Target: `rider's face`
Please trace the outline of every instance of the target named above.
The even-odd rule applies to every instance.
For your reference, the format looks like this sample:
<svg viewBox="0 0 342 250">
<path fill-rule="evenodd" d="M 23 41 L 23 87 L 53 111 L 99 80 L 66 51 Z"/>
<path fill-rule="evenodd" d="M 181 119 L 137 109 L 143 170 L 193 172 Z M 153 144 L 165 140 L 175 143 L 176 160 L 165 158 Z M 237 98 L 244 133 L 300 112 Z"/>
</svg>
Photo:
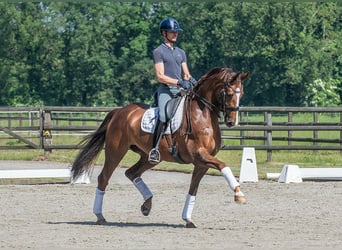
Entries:
<svg viewBox="0 0 342 250">
<path fill-rule="evenodd" d="M 174 31 L 167 31 L 165 35 L 167 39 L 171 42 L 176 42 L 178 36 L 178 32 Z"/>
</svg>

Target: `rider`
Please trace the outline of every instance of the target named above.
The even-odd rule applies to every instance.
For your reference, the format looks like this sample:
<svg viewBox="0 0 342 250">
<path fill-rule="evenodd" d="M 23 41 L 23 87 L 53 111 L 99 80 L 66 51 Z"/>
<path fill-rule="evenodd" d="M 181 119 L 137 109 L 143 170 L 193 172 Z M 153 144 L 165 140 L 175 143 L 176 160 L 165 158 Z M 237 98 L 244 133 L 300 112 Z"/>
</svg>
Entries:
<svg viewBox="0 0 342 250">
<path fill-rule="evenodd" d="M 161 21 L 159 28 L 160 32 L 164 39 L 163 43 L 156 48 L 153 52 L 154 68 L 157 79 L 160 85 L 157 91 L 158 98 L 159 116 L 154 136 L 152 149 L 149 154 L 149 161 L 156 164 L 160 162 L 159 143 L 166 128 L 166 105 L 168 101 L 180 93 L 180 88 L 186 89 L 190 88 L 191 84 L 193 85 L 197 82 L 191 75 L 188 68 L 186 53 L 180 48 L 175 46 L 179 32 L 183 32 L 177 20 L 173 18 L 166 18 Z"/>
</svg>

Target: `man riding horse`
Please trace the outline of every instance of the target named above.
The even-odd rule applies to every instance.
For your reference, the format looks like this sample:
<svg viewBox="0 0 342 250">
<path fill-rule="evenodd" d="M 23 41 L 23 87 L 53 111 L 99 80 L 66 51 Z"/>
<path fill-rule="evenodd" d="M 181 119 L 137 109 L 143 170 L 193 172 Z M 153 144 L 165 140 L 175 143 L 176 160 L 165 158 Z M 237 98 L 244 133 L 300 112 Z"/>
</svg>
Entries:
<svg viewBox="0 0 342 250">
<path fill-rule="evenodd" d="M 149 161 L 156 164 L 160 162 L 159 144 L 165 130 L 167 121 L 166 106 L 169 101 L 180 93 L 180 88 L 187 89 L 192 85 L 196 83 L 196 81 L 191 75 L 188 68 L 186 53 L 180 48 L 175 46 L 178 37 L 178 33 L 183 31 L 180 26 L 177 20 L 173 18 L 167 18 L 162 20 L 159 28 L 160 32 L 164 39 L 163 43 L 156 48 L 153 52 L 154 67 L 156 76 L 159 83 L 161 83 L 157 91 L 157 99 L 159 110 L 159 118 L 154 135 L 153 146 L 149 154 Z"/>
<path fill-rule="evenodd" d="M 150 109 L 148 105 L 141 103 L 133 103 L 109 112 L 97 130 L 85 137 L 82 144 L 83 146 L 72 165 L 72 182 L 86 172 L 90 173 L 97 157 L 104 148 L 105 160 L 102 170 L 98 177 L 98 183 L 95 194 L 93 212 L 97 218 L 97 225 L 106 223 L 102 210 L 104 196 L 111 177 L 114 171 L 129 150 L 137 153 L 140 157 L 136 163 L 125 171 L 125 175 L 134 185 L 141 194 L 144 201 L 141 207 L 141 211 L 144 216 L 148 216 L 152 208 L 153 193 L 143 179 L 142 174 L 155 166 L 160 161 L 177 162 L 181 159 L 182 163 L 194 165 L 191 181 L 183 209 L 182 218 L 186 223 L 186 228 L 193 228 L 197 226 L 192 219 L 192 214 L 200 181 L 210 168 L 220 171 L 234 194 L 234 201 L 241 204 L 246 202 L 245 196 L 228 164 L 220 160 L 215 156 L 221 148 L 221 133 L 219 121 L 219 117 L 223 118 L 227 127 L 234 127 L 238 122 L 238 113 L 240 101 L 244 94 L 243 87 L 243 81 L 248 77 L 249 73 L 234 72 L 232 69 L 216 67 L 211 69 L 196 82 L 190 75 L 186 62 L 186 57 L 184 51 L 174 46 L 178 33 L 182 31 L 176 19 L 168 18 L 161 22 L 160 30 L 165 42 L 154 51 L 155 71 L 160 84 L 158 91 L 159 118 L 160 120 L 157 131 L 158 138 L 153 138 L 152 134 L 143 130 L 142 127 L 144 114 Z M 168 137 L 162 138 L 167 117 L 165 108 L 167 103 L 181 92 L 181 88 L 187 89 L 184 99 L 184 112 L 180 112 L 182 122 L 179 128 L 173 131 L 172 136 L 174 144 L 177 148 L 177 154 L 170 154 Z M 154 149 L 151 153 L 151 143 Z"/>
</svg>

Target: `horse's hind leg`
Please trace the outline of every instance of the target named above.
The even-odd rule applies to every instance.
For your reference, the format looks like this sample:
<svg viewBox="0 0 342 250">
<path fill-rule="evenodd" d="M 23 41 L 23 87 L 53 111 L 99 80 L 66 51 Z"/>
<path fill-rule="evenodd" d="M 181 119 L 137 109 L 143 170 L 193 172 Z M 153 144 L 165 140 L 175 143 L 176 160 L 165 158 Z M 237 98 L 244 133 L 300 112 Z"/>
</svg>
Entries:
<svg viewBox="0 0 342 250">
<path fill-rule="evenodd" d="M 128 179 L 130 179 L 141 194 L 143 196 L 144 202 L 141 207 L 141 211 L 144 216 L 148 216 L 151 210 L 152 206 L 152 202 L 153 194 L 141 177 L 144 172 L 149 169 L 156 165 L 154 164 L 150 164 L 148 161 L 148 157 L 145 153 L 141 152 L 136 149 L 135 151 L 141 155 L 141 157 L 139 161 L 134 165 L 130 168 L 126 170 L 125 175 L 126 175 Z"/>
<path fill-rule="evenodd" d="M 104 166 L 99 176 L 98 177 L 98 187 L 97 185 L 95 196 L 93 208 L 93 213 L 97 216 L 97 220 L 96 224 L 101 225 L 106 223 L 106 221 L 104 217 L 102 212 L 103 200 L 105 192 L 105 190 L 112 175 L 115 169 L 127 151 L 128 150 L 110 150 L 110 146 L 108 145 L 107 145 L 105 153 L 106 154 Z"/>
</svg>

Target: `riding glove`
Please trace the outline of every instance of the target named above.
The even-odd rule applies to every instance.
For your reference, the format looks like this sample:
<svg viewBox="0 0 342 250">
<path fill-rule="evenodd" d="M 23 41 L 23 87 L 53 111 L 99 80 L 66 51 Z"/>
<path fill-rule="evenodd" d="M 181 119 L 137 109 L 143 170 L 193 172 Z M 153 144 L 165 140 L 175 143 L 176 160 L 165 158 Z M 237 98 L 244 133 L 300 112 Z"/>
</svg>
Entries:
<svg viewBox="0 0 342 250">
<path fill-rule="evenodd" d="M 196 86 L 197 82 L 197 80 L 195 78 L 191 77 L 190 76 L 189 82 L 190 82 L 192 86 Z"/>
<path fill-rule="evenodd" d="M 178 86 L 185 89 L 189 89 L 190 87 L 191 86 L 189 81 L 180 79 L 181 80 L 178 80 L 177 86 Z"/>
</svg>

